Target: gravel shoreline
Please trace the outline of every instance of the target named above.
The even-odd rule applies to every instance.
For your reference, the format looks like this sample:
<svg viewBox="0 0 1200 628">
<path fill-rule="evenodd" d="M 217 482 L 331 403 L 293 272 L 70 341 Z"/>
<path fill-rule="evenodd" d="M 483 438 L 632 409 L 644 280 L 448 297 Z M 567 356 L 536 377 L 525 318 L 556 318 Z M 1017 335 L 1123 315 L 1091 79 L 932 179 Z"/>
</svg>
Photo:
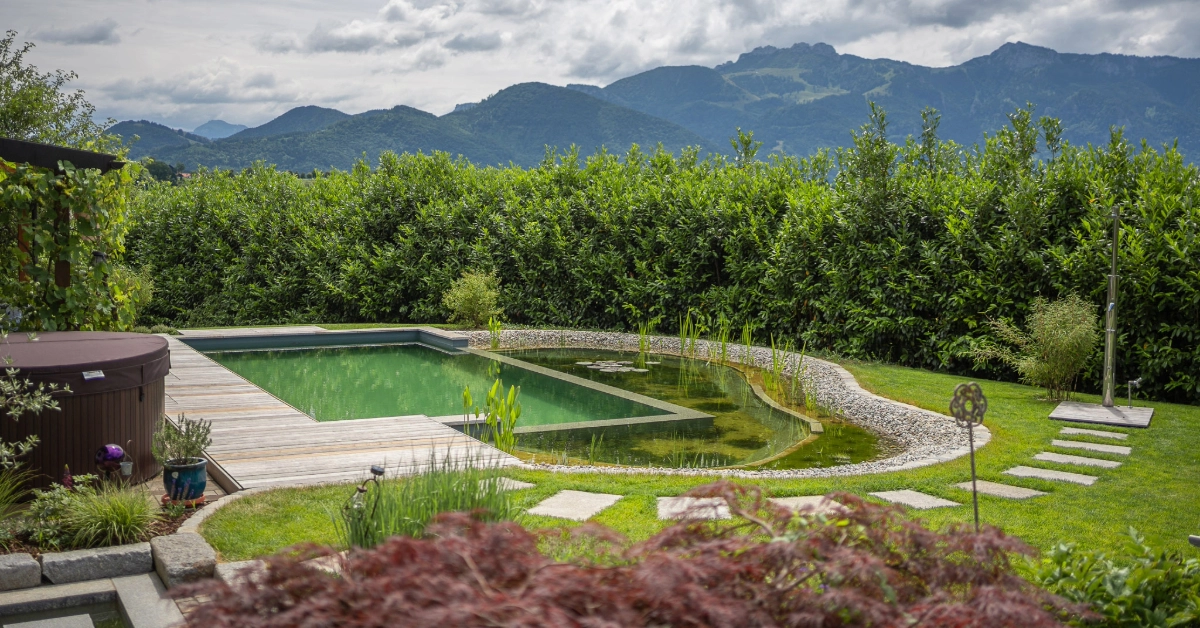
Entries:
<svg viewBox="0 0 1200 628">
<path fill-rule="evenodd" d="M 837 410 L 846 421 L 883 436 L 901 447 L 903 452 L 881 460 L 822 468 L 762 471 L 616 467 L 572 466 L 524 463 L 523 468 L 572 473 L 653 474 L 753 478 L 809 478 L 863 475 L 916 468 L 956 459 L 969 454 L 968 438 L 965 430 L 956 426 L 953 418 L 881 397 L 862 389 L 850 373 L 837 364 L 804 355 L 802 375 L 821 406 Z M 568 347 L 638 351 L 638 335 L 625 333 L 554 330 L 503 330 L 499 346 L 504 349 Z M 648 338 L 651 352 L 680 354 L 680 338 L 654 336 Z M 759 368 L 771 368 L 771 349 L 751 346 L 750 361 Z M 488 331 L 460 332 L 468 338 L 472 348 L 486 349 L 491 345 Z M 695 343 L 697 357 L 715 355 L 719 349 L 718 343 L 700 340 Z M 744 364 L 745 346 L 729 343 L 727 347 L 728 359 Z M 789 376 L 800 366 L 800 354 L 786 352 L 784 373 Z M 976 450 L 987 444 L 991 435 L 985 426 L 977 426 L 974 433 Z"/>
</svg>

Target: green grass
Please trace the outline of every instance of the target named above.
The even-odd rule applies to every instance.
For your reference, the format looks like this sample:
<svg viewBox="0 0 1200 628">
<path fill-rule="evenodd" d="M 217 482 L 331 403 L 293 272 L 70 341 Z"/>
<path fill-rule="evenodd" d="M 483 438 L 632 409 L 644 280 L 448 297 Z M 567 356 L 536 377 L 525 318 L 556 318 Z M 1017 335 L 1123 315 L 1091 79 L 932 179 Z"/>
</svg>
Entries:
<svg viewBox="0 0 1200 628">
<path fill-rule="evenodd" d="M 1049 495 L 1021 501 L 980 496 L 981 519 L 1044 550 L 1061 541 L 1074 541 L 1086 547 L 1110 550 L 1123 548 L 1125 530 L 1132 525 L 1144 534 L 1151 545 L 1188 551 L 1187 534 L 1200 532 L 1200 470 L 1195 452 L 1200 451 L 1200 407 L 1158 403 L 1147 404 L 1157 409 L 1149 430 L 1127 430 L 1133 453 L 1129 457 L 1051 448 L 1050 442 L 1066 424 L 1047 418 L 1055 403 L 1042 400 L 1040 390 L 1012 383 L 980 381 L 990 405 L 984 422 L 993 432 L 993 440 L 977 452 L 979 478 L 1047 491 Z M 349 485 L 308 489 L 282 489 L 244 498 L 219 511 L 206 521 L 201 531 L 226 560 L 240 560 L 267 554 L 301 541 L 334 543 L 334 526 L 326 511 L 338 508 L 354 489 Z M 713 478 L 647 475 L 555 474 L 550 472 L 510 470 L 504 475 L 538 485 L 513 495 L 518 507 L 527 508 L 563 489 L 622 494 L 625 498 L 593 519 L 637 541 L 648 537 L 665 527 L 656 517 L 655 497 L 678 495 Z M 970 479 L 969 460 L 965 457 L 951 462 L 915 470 L 845 478 L 744 481 L 761 486 L 775 497 L 847 491 L 861 495 L 882 490 L 912 489 L 957 501 L 964 506 L 916 513 L 934 527 L 971 521 L 970 493 L 951 486 Z M 865 388 L 885 396 L 944 413 L 954 387 L 966 378 L 878 364 L 846 364 Z M 1094 474 L 1100 479 L 1091 487 L 1009 477 L 1001 472 L 1018 464 Z M 1031 456 L 1043 450 L 1119 460 L 1125 464 L 1115 469 L 1087 469 L 1034 461 Z M 578 524 L 561 520 L 523 515 L 517 520 L 528 528 L 562 528 Z M 1081 395 L 1081 401 L 1098 402 L 1095 396 Z M 1117 444 L 1107 439 L 1070 438 Z"/>
</svg>

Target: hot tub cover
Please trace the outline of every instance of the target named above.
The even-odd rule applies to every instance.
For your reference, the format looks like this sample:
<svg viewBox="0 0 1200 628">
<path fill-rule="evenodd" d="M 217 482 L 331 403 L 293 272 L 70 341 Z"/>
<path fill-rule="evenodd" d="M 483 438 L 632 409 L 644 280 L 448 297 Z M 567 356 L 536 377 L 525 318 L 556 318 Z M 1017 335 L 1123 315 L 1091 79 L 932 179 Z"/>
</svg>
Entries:
<svg viewBox="0 0 1200 628">
<path fill-rule="evenodd" d="M 166 375 L 170 369 L 169 349 L 166 338 L 148 334 L 113 332 L 51 332 L 39 333 L 36 340 L 30 341 L 25 333 L 10 333 L 6 344 L 0 344 L 0 358 L 10 357 L 12 361 L 8 368 L 20 368 L 20 377 L 35 382 L 54 383 L 69 386 L 74 394 L 91 394 L 131 388 L 154 382 Z M 86 380 L 84 373 L 99 371 L 104 375 L 93 374 Z"/>
</svg>

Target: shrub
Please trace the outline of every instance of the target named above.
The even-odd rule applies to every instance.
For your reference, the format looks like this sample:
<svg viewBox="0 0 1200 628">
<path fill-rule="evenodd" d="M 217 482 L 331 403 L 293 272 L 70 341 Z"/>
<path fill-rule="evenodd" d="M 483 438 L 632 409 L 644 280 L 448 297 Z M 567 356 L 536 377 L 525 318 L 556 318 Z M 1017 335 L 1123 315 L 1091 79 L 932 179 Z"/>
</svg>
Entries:
<svg viewBox="0 0 1200 628">
<path fill-rule="evenodd" d="M 1184 558 L 1180 552 L 1172 550 L 1151 550 L 1135 530 L 1129 529 L 1131 557 L 1118 559 L 1101 552 L 1080 550 L 1073 544 L 1061 544 L 1051 550 L 1035 571 L 1033 580 L 1050 591 L 1070 600 L 1088 604 L 1103 616 L 1108 626 L 1200 626 L 1200 561 L 1194 558 Z"/>
<path fill-rule="evenodd" d="M 170 463 L 186 464 L 199 460 L 204 451 L 211 443 L 211 422 L 202 420 L 189 420 L 181 413 L 177 419 L 178 427 L 164 417 L 160 420 L 160 424 L 152 438 L 151 446 L 152 454 L 160 464 Z"/>
<path fill-rule="evenodd" d="M 73 502 L 78 498 L 93 495 L 96 491 L 93 483 L 98 479 L 96 475 L 84 474 L 73 477 L 67 469 L 63 479 L 63 484 L 53 483 L 48 490 L 33 490 L 34 497 L 25 514 L 24 526 L 22 532 L 27 535 L 34 544 L 43 549 L 56 549 L 60 547 L 69 547 L 72 542 L 72 535 L 66 525 L 66 518 Z"/>
<path fill-rule="evenodd" d="M 85 493 L 79 493 L 67 501 L 62 524 L 74 547 L 90 547 L 119 545 L 144 540 L 152 523 L 158 518 L 157 508 L 146 490 L 128 487 L 107 483 L 98 490 Z"/>
<path fill-rule="evenodd" d="M 160 334 L 178 335 L 179 333 L 177 329 L 168 325 L 162 324 L 157 324 L 149 329 L 149 333 Z"/>
<path fill-rule="evenodd" d="M 139 325 L 132 328 L 132 333 L 148 334 L 155 333 L 148 327 Z"/>
<path fill-rule="evenodd" d="M 490 319 L 500 316 L 502 311 L 497 305 L 499 297 L 498 290 L 499 283 L 495 273 L 464 272 L 461 278 L 454 281 L 443 297 L 443 304 L 450 312 L 449 322 L 459 322 L 473 328 L 480 328 Z"/>
<path fill-rule="evenodd" d="M 488 521 L 511 519 L 515 513 L 514 507 L 495 470 L 453 461 L 447 457 L 438 463 L 431 462 L 430 471 L 395 481 L 365 483 L 366 493 L 359 492 L 334 520 L 341 542 L 348 547 L 372 548 L 394 535 L 418 537 L 423 535 L 429 522 L 442 513 L 458 511 L 474 512 L 478 518 Z"/>
<path fill-rule="evenodd" d="M 343 565 L 343 577 L 333 577 L 298 561 L 327 549 L 267 558 L 268 570 L 235 586 L 211 580 L 172 592 L 178 596 L 204 596 L 188 620 L 199 625 L 261 627 L 305 625 L 378 626 L 402 619 L 410 626 L 973 626 L 1056 627 L 1055 613 L 1077 614 L 1081 608 L 1037 589 L 1014 573 L 1009 555 L 1032 553 L 1029 547 L 991 527 L 977 534 L 960 527 L 938 534 L 907 518 L 899 508 L 872 505 L 850 495 L 837 496 L 849 509 L 836 519 L 795 515 L 768 503 L 756 489 L 724 482 L 693 490 L 690 495 L 724 497 L 738 518 L 729 523 L 683 522 L 630 549 L 620 550 L 616 533 L 593 526 L 577 531 L 599 541 L 596 551 L 616 555 L 558 564 L 538 552 L 538 537 L 513 523 L 486 524 L 463 513 L 440 516 L 426 538 L 393 537 L 373 550 L 353 551 Z"/>
<path fill-rule="evenodd" d="M 991 321 L 991 325 L 999 339 L 1016 346 L 1015 350 L 989 342 L 981 343 L 973 352 L 979 363 L 995 358 L 1013 367 L 1026 383 L 1045 388 L 1050 398 L 1056 400 L 1068 398 L 1074 388 L 1076 379 L 1094 353 L 1099 337 L 1096 314 L 1092 305 L 1074 294 L 1053 302 L 1040 297 L 1033 300 L 1027 322 L 1028 331 L 1024 333 L 1007 320 Z"/>
</svg>

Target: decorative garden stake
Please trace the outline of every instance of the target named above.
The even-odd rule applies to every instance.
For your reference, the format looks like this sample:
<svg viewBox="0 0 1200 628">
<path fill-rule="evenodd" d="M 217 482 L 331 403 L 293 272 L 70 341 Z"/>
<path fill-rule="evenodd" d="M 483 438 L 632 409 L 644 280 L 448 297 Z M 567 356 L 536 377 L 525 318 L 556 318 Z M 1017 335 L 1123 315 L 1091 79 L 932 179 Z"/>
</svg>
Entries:
<svg viewBox="0 0 1200 628">
<path fill-rule="evenodd" d="M 973 428 L 978 425 L 982 425 L 984 415 L 987 409 L 987 401 L 979 385 L 975 382 L 958 384 L 955 389 L 950 405 L 950 411 L 958 426 L 966 428 L 968 432 L 970 451 L 975 528 L 978 534 L 980 528 L 978 502 L 978 496 L 976 484 L 976 470 L 973 439 Z"/>
</svg>

